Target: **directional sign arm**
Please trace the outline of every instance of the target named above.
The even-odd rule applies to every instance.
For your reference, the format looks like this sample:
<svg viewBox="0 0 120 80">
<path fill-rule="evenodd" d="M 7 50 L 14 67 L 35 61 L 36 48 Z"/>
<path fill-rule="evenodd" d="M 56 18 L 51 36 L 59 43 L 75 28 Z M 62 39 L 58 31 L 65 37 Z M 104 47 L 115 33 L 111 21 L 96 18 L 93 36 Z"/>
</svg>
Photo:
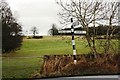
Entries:
<svg viewBox="0 0 120 80">
<path fill-rule="evenodd" d="M 62 34 L 63 32 L 63 34 L 67 33 L 71 33 L 71 30 L 59 30 L 58 33 Z M 77 30 L 73 32 L 75 33 L 73 34 L 86 34 L 86 31 L 82 31 Z"/>
</svg>

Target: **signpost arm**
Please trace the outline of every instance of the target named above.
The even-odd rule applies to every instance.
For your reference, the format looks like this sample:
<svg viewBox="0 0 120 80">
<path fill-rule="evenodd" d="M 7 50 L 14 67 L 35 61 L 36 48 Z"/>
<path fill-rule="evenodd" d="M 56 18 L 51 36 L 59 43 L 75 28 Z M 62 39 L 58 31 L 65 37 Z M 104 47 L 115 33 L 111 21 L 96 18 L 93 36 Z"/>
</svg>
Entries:
<svg viewBox="0 0 120 80">
<path fill-rule="evenodd" d="M 71 18 L 71 24 L 72 22 L 71 28 L 72 40 L 73 52 L 74 63 L 75 65 L 77 61 L 76 58 L 76 50 L 74 37 L 74 29 L 73 22 L 73 18 Z"/>
</svg>

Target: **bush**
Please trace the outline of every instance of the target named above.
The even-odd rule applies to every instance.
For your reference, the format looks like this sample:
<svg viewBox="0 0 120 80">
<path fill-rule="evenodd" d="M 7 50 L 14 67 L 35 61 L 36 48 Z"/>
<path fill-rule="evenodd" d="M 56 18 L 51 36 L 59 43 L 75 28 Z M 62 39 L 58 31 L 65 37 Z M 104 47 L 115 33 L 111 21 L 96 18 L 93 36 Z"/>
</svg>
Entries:
<svg viewBox="0 0 120 80">
<path fill-rule="evenodd" d="M 32 39 L 32 37 L 30 36 L 28 36 L 27 39 Z"/>
<path fill-rule="evenodd" d="M 41 73 L 39 74 L 43 75 L 39 77 L 52 77 L 65 76 L 86 75 L 91 75 L 95 74 L 99 75 L 100 74 L 117 74 L 118 72 L 118 58 L 117 60 L 113 60 L 115 59 L 113 58 L 118 56 L 108 55 L 106 56 L 105 54 L 101 54 L 103 55 L 99 54 L 100 55 L 103 57 L 93 58 L 93 59 L 89 57 L 85 57 L 90 55 L 86 54 L 84 55 L 77 55 L 77 63 L 75 65 L 73 62 L 73 56 L 69 56 L 55 55 L 50 55 L 44 56 L 44 62 L 42 66 Z M 79 58 L 81 59 L 78 60 L 78 58 Z"/>
<path fill-rule="evenodd" d="M 40 39 L 44 37 L 42 36 L 33 36 L 32 38 L 36 39 Z"/>
</svg>

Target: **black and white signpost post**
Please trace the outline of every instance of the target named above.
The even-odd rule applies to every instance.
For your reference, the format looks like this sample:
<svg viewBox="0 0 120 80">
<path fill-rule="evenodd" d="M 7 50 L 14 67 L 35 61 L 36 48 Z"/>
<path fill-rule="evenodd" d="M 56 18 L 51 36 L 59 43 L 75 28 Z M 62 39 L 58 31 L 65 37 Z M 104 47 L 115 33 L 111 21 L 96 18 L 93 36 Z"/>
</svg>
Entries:
<svg viewBox="0 0 120 80">
<path fill-rule="evenodd" d="M 73 18 L 71 18 L 71 23 L 72 23 L 71 27 L 72 39 L 73 52 L 74 63 L 75 65 L 77 61 L 76 58 L 76 50 L 74 37 L 74 27 L 73 22 Z"/>
<path fill-rule="evenodd" d="M 79 30 L 74 30 L 74 26 L 76 25 L 73 21 L 73 18 L 71 18 L 71 22 L 72 24 L 71 24 L 71 30 L 59 30 L 58 33 L 60 33 L 60 34 L 67 34 L 67 33 L 70 33 L 72 35 L 73 58 L 74 58 L 74 64 L 76 64 L 77 61 L 77 56 L 76 56 L 76 47 L 75 47 L 75 40 L 74 40 L 74 35 L 81 35 L 81 34 L 86 34 L 86 31 L 79 31 Z M 77 25 L 78 25 L 78 24 Z"/>
</svg>

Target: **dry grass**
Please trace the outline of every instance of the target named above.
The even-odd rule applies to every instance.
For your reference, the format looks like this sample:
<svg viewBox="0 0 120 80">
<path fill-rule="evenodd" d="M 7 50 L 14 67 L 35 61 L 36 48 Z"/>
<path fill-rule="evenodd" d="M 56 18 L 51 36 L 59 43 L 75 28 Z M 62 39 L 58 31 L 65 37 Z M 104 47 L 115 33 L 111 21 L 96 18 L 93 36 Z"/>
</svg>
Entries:
<svg viewBox="0 0 120 80">
<path fill-rule="evenodd" d="M 44 77 L 51 77 L 64 76 L 79 75 L 85 75 L 100 74 L 116 74 L 120 72 L 118 69 L 119 68 L 118 63 L 120 63 L 120 61 L 114 59 L 116 59 L 115 56 L 117 55 L 106 55 L 108 56 L 101 54 L 100 55 L 104 56 L 102 57 L 94 58 L 86 57 L 84 57 L 88 55 L 87 54 L 85 55 L 80 55 L 76 56 L 80 59 L 76 61 L 78 62 L 75 65 L 73 62 L 72 56 L 61 56 L 63 55 L 59 56 L 61 55 L 57 56 L 45 56 L 43 67 L 42 71 L 41 72 L 41 76 L 40 76 L 36 76 L 40 78 L 41 77 L 41 78 Z"/>
</svg>

